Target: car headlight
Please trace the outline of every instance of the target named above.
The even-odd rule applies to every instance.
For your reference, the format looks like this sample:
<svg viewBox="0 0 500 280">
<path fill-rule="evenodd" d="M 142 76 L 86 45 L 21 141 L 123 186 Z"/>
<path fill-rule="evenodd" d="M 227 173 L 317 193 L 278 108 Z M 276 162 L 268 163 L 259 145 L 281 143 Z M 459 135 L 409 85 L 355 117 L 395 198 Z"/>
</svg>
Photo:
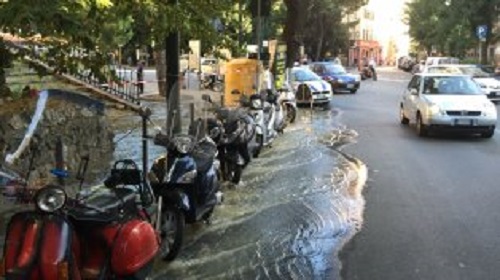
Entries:
<svg viewBox="0 0 500 280">
<path fill-rule="evenodd" d="M 354 75 L 355 79 L 356 82 L 360 82 L 361 80 L 361 76 L 359 75 Z"/>
<path fill-rule="evenodd" d="M 439 106 L 435 104 L 430 104 L 428 108 L 428 112 L 430 116 L 440 115 L 444 115 L 444 113 Z"/>
<path fill-rule="evenodd" d="M 491 102 L 487 102 L 483 104 L 483 116 L 497 116 L 497 111 L 495 105 Z"/>
<path fill-rule="evenodd" d="M 56 211 L 60 209 L 64 206 L 66 202 L 67 196 L 65 192 L 62 188 L 54 186 L 48 186 L 41 189 L 36 193 L 35 198 L 36 206 L 39 211 L 51 213 Z"/>
<path fill-rule="evenodd" d="M 178 152 L 182 154 L 186 154 L 190 152 L 192 149 L 194 145 L 193 140 L 191 137 L 187 136 L 176 136 L 172 141 L 173 144 L 175 148 Z"/>
<path fill-rule="evenodd" d="M 344 83 L 344 80 L 340 78 L 336 81 L 339 83 Z"/>
<path fill-rule="evenodd" d="M 482 83 L 478 83 L 478 85 L 482 88 L 487 88 L 487 85 Z"/>
</svg>

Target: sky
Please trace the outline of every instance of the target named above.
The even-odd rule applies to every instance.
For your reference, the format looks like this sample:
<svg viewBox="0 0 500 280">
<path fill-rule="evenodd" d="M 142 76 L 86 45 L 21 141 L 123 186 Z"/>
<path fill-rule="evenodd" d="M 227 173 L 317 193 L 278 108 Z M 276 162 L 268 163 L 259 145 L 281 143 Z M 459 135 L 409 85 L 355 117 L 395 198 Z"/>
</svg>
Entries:
<svg viewBox="0 0 500 280">
<path fill-rule="evenodd" d="M 370 0 L 368 5 L 375 14 L 374 25 L 374 35 L 383 46 L 387 49 L 387 44 L 391 38 L 395 40 L 398 50 L 397 57 L 408 54 L 409 50 L 409 38 L 407 34 L 408 26 L 403 23 L 404 10 L 405 4 L 409 0 Z"/>
</svg>

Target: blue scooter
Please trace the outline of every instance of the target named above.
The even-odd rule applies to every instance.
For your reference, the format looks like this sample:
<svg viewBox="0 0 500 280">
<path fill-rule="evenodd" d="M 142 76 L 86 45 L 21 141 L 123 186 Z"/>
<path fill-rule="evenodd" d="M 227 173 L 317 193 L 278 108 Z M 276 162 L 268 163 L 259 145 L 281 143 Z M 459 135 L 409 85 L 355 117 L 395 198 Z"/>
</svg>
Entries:
<svg viewBox="0 0 500 280">
<path fill-rule="evenodd" d="M 210 218 L 216 205 L 222 201 L 222 196 L 217 176 L 217 171 L 219 167 L 219 163 L 217 159 L 217 146 L 210 137 L 205 136 L 198 140 L 198 135 L 191 135 L 179 134 L 170 136 L 159 133 L 154 138 L 154 144 L 167 147 L 167 155 L 158 158 L 154 163 L 149 174 L 149 180 L 156 196 L 159 197 L 161 208 L 158 220 L 160 221 L 160 233 L 162 240 L 160 250 L 160 258 L 169 261 L 174 259 L 181 250 L 185 224 L 191 224 L 201 221 L 210 222 Z"/>
</svg>

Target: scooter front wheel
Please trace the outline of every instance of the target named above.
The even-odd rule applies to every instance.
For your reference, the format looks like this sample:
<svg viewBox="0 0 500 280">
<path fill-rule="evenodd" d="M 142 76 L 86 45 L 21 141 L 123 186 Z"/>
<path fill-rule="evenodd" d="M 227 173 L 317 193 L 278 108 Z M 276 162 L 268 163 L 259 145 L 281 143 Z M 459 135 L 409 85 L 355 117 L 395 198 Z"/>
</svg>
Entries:
<svg viewBox="0 0 500 280">
<path fill-rule="evenodd" d="M 160 251 L 160 258 L 165 261 L 170 261 L 176 258 L 182 246 L 184 230 L 185 226 L 185 218 L 183 212 L 179 209 L 171 206 L 167 206 L 162 210 L 161 225 L 161 230 L 160 234 L 161 238 Z"/>
<path fill-rule="evenodd" d="M 241 165 L 235 164 L 231 164 L 231 169 L 229 170 L 231 181 L 232 183 L 237 184 L 239 183 L 241 179 L 242 171 L 243 167 Z"/>
<path fill-rule="evenodd" d="M 253 157 L 256 158 L 258 158 L 260 154 L 262 148 L 264 144 L 263 134 L 257 134 L 256 137 L 257 146 L 254 151 L 253 153 Z"/>
</svg>

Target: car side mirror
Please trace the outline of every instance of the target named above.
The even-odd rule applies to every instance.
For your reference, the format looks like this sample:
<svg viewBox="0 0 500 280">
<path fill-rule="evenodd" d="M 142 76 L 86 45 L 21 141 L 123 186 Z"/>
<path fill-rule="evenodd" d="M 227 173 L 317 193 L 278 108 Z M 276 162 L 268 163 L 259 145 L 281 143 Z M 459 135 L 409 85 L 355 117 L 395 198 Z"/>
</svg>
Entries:
<svg viewBox="0 0 500 280">
<path fill-rule="evenodd" d="M 418 93 L 417 89 L 413 88 L 411 89 L 410 90 L 410 94 L 413 95 L 418 95 Z"/>
</svg>

